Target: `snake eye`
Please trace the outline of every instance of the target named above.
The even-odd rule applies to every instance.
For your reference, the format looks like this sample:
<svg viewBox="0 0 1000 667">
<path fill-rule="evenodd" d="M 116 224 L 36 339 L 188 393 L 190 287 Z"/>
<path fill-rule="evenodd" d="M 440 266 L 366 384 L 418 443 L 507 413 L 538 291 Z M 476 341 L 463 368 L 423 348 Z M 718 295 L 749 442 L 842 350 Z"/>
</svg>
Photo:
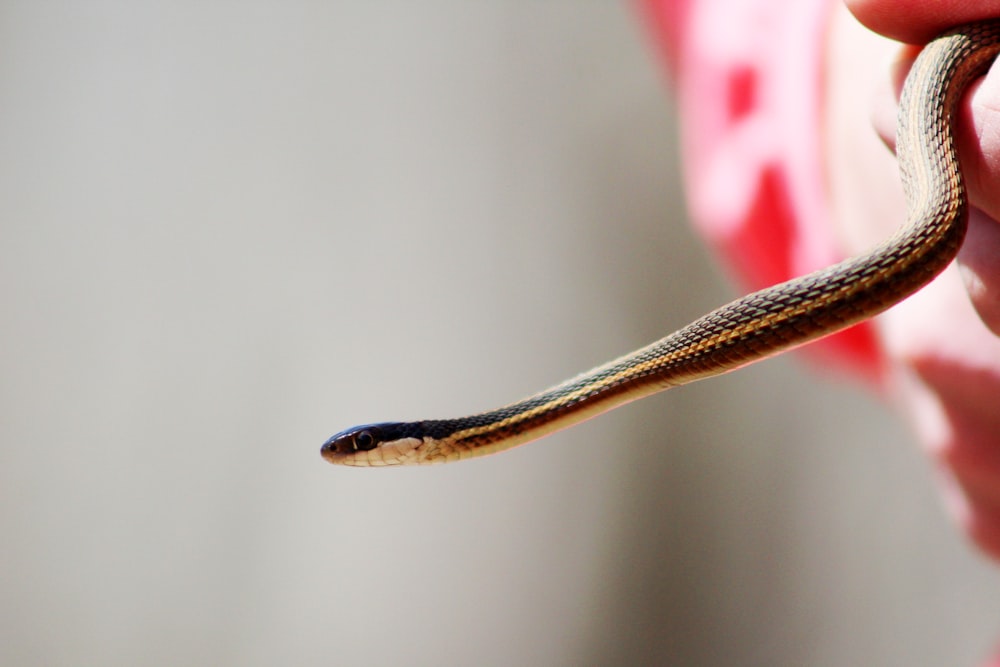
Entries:
<svg viewBox="0 0 1000 667">
<path fill-rule="evenodd" d="M 365 430 L 358 433 L 354 436 L 354 444 L 357 449 L 363 451 L 368 451 L 374 449 L 377 444 L 375 436 L 369 431 Z"/>
</svg>

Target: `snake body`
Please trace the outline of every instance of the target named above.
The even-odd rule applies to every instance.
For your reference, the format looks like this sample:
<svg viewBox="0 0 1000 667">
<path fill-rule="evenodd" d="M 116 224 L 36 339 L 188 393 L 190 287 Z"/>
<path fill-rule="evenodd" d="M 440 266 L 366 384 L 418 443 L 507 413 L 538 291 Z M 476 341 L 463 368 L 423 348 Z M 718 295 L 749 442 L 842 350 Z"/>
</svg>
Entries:
<svg viewBox="0 0 1000 667">
<path fill-rule="evenodd" d="M 968 204 L 954 141 L 953 119 L 961 96 L 973 80 L 984 74 L 1000 50 L 1000 20 L 966 25 L 949 31 L 928 44 L 916 59 L 903 89 L 897 126 L 897 152 L 907 205 L 907 222 L 890 238 L 866 254 L 739 298 L 660 340 L 563 383 L 505 407 L 455 419 L 381 423 L 358 426 L 333 435 L 320 449 L 324 458 L 333 463 L 360 466 L 424 464 L 458 460 L 501 451 L 567 427 L 641 397 L 707 377 L 722 374 L 843 329 L 884 311 L 926 285 L 954 259 L 966 233 Z"/>
</svg>

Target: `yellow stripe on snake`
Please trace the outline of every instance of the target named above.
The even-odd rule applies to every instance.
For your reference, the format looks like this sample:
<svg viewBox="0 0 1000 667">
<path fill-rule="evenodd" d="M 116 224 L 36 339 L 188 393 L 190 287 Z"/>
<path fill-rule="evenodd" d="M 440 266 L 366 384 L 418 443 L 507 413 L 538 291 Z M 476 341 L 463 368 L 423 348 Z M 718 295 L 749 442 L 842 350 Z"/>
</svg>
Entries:
<svg viewBox="0 0 1000 667">
<path fill-rule="evenodd" d="M 567 427 L 641 397 L 707 377 L 719 375 L 843 329 L 882 312 L 926 285 L 954 259 L 966 232 L 968 204 L 954 141 L 953 120 L 961 96 L 972 81 L 985 73 L 1000 49 L 1000 21 L 970 24 L 951 30 L 927 45 L 915 62 L 904 85 L 897 126 L 897 154 L 908 207 L 906 223 L 895 235 L 866 254 L 737 299 L 656 342 L 549 389 L 502 408 L 455 419 L 379 423 L 354 427 L 334 435 L 321 447 L 322 456 L 332 463 L 359 466 L 426 464 L 458 460 L 501 451 Z"/>
</svg>

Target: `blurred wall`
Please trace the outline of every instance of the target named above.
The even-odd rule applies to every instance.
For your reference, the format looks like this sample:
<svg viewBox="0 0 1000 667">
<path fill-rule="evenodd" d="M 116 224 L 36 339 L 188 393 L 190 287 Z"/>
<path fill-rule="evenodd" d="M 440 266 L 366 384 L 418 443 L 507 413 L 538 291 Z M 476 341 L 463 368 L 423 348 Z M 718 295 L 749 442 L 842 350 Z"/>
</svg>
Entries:
<svg viewBox="0 0 1000 667">
<path fill-rule="evenodd" d="M 514 452 L 449 467 L 369 471 L 333 468 L 318 457 L 318 445 L 333 432 L 357 422 L 456 416 L 513 400 L 665 334 L 733 295 L 684 223 L 669 86 L 628 3 L 594 2 L 77 2 L 0 2 L 0 436 L 0 663 L 7 665 L 269 665 L 972 664 L 989 650 L 1000 626 L 1000 579 L 942 515 L 929 466 L 910 440 L 868 396 L 805 371 L 788 358 L 656 397 Z"/>
</svg>

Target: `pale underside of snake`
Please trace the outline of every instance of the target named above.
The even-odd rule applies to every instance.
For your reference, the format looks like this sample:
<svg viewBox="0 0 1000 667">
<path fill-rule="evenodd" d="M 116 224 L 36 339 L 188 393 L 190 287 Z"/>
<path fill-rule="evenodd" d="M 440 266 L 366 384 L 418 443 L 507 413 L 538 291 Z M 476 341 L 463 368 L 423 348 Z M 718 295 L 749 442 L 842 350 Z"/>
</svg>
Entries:
<svg viewBox="0 0 1000 667">
<path fill-rule="evenodd" d="M 922 50 L 908 75 L 900 101 L 896 148 L 908 211 L 905 225 L 887 240 L 864 255 L 739 298 L 658 341 L 554 387 L 504 407 L 456 419 L 377 423 L 354 427 L 332 436 L 321 448 L 322 457 L 333 463 L 357 466 L 425 464 L 459 460 L 502 451 L 572 425 L 636 399 L 706 377 L 722 374 L 844 329 L 884 311 L 926 285 L 954 259 L 966 232 L 968 204 L 954 141 L 953 121 L 960 98 L 971 82 L 986 72 L 1000 50 L 1000 20 L 964 25 L 941 35 Z"/>
</svg>

